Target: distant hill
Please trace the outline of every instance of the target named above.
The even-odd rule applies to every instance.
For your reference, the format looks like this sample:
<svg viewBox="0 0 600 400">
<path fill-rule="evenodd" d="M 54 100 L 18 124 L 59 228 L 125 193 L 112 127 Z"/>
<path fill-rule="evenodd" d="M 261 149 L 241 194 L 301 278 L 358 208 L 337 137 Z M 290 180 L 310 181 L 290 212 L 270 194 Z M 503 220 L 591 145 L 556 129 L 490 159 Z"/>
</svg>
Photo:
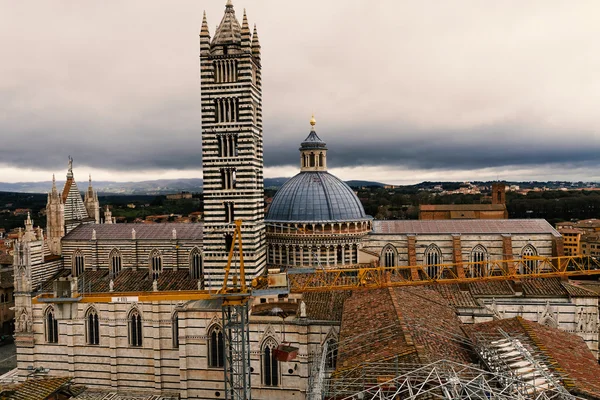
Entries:
<svg viewBox="0 0 600 400">
<path fill-rule="evenodd" d="M 382 187 L 387 185 L 379 182 L 369 181 L 355 180 L 351 180 L 349 181 L 345 181 L 345 183 L 352 187 L 362 187 L 371 186 Z"/>
<path fill-rule="evenodd" d="M 191 179 L 164 179 L 135 182 L 93 181 L 93 188 L 102 194 L 146 194 L 153 195 L 175 193 L 182 191 L 195 192 L 202 192 L 202 179 L 193 178 Z M 39 182 L 0 183 L 0 191 L 11 192 L 40 193 L 44 193 L 49 192 L 52 186 L 52 181 Z M 80 191 L 85 191 L 88 184 L 87 180 L 77 182 Z M 62 189 L 64 182 L 57 181 L 57 188 Z"/>
<path fill-rule="evenodd" d="M 133 182 L 93 181 L 93 187 L 101 194 L 117 195 L 121 194 L 125 195 L 156 195 L 174 193 L 183 191 L 192 192 L 202 192 L 203 180 L 199 178 L 193 178 L 191 179 L 164 179 Z M 33 193 L 45 193 L 49 192 L 52 186 L 52 181 L 43 181 L 41 182 L 29 182 L 7 183 L 0 182 L 0 192 L 6 192 Z M 277 189 L 283 185 L 289 178 L 285 177 L 277 178 L 265 178 L 264 181 L 265 188 L 273 189 Z M 355 180 L 345 182 L 350 186 L 354 187 L 367 186 L 383 186 L 383 183 Z M 81 192 L 86 190 L 88 182 L 84 181 L 78 181 L 78 186 Z M 57 181 L 57 187 L 61 190 L 65 181 Z"/>
</svg>

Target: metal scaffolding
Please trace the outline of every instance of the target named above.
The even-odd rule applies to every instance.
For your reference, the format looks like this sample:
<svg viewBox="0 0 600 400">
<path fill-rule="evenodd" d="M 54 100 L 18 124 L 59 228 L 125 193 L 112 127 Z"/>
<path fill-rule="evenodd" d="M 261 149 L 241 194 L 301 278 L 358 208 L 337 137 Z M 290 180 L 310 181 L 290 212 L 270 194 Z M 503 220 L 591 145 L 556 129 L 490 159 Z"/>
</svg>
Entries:
<svg viewBox="0 0 600 400">
<path fill-rule="evenodd" d="M 504 374 L 488 372 L 473 366 L 465 365 L 445 360 L 441 360 L 427 365 L 404 365 L 399 367 L 406 371 L 399 376 L 346 395 L 339 393 L 327 398 L 334 399 L 357 400 L 391 400 L 442 399 L 451 400 L 466 399 L 489 400 L 574 400 L 580 398 L 552 388 L 542 391 L 537 390 L 534 384 L 518 382 L 516 378 Z M 515 387 L 521 388 L 515 392 Z"/>
<path fill-rule="evenodd" d="M 225 373 L 225 383 L 226 399 L 237 400 L 251 400 L 250 371 L 250 361 L 248 311 L 248 302 L 243 302 L 239 304 L 228 305 L 226 299 L 222 308 L 224 326 L 225 346 L 226 352 L 224 369 Z"/>
</svg>

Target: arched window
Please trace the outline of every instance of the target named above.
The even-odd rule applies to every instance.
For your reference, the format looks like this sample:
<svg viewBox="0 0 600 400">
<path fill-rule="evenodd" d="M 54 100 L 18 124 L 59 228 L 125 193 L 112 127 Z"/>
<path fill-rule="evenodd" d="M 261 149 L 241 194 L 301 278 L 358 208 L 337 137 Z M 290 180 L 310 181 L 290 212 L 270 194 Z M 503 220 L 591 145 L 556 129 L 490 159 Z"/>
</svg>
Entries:
<svg viewBox="0 0 600 400">
<path fill-rule="evenodd" d="M 45 319 L 45 332 L 46 342 L 51 343 L 58 343 L 58 322 L 55 316 L 55 312 L 53 308 L 49 307 L 46 312 Z"/>
<path fill-rule="evenodd" d="M 527 260 L 526 257 L 534 257 L 538 255 L 536 248 L 533 245 L 529 244 L 522 249 L 521 253 L 521 257 L 525 260 L 520 264 L 519 273 L 531 273 L 535 271 L 537 266 L 537 260 Z"/>
<path fill-rule="evenodd" d="M 151 253 L 150 258 L 150 262 L 152 274 L 152 278 L 153 280 L 157 280 L 159 275 L 162 271 L 162 257 L 159 251 L 155 249 Z"/>
<path fill-rule="evenodd" d="M 322 151 L 320 154 L 319 152 L 319 166 L 322 167 L 324 166 L 324 155 Z"/>
<path fill-rule="evenodd" d="M 99 345 L 99 322 L 98 315 L 96 309 L 90 308 L 86 315 L 86 336 L 87 344 L 94 345 Z"/>
<path fill-rule="evenodd" d="M 225 247 L 227 252 L 229 252 L 230 251 L 232 246 L 233 246 L 233 235 L 229 233 L 226 233 L 225 236 Z"/>
<path fill-rule="evenodd" d="M 115 277 L 118 275 L 122 268 L 122 257 L 120 251 L 117 249 L 113 249 L 110 254 L 109 257 L 111 269 L 111 277 Z"/>
<path fill-rule="evenodd" d="M 173 315 L 172 320 L 172 334 L 173 348 L 178 348 L 179 346 L 179 321 L 178 314 L 176 311 Z"/>
<path fill-rule="evenodd" d="M 80 250 L 76 250 L 73 255 L 73 265 L 72 272 L 74 276 L 80 276 L 84 271 L 85 265 L 84 261 L 84 257 L 81 251 Z"/>
<path fill-rule="evenodd" d="M 396 255 L 397 255 L 395 248 L 390 244 L 386 245 L 382 253 L 383 257 L 383 266 L 386 267 L 392 267 L 397 265 Z"/>
<path fill-rule="evenodd" d="M 224 365 L 224 339 L 222 330 L 220 326 L 216 325 L 209 329 L 208 350 L 208 363 L 209 367 L 214 368 L 222 368 Z"/>
<path fill-rule="evenodd" d="M 471 277 L 478 277 L 485 276 L 487 271 L 487 265 L 488 255 L 487 251 L 485 247 L 481 245 L 476 245 L 472 250 L 470 256 L 470 262 L 475 263 L 470 265 L 469 272 Z"/>
<path fill-rule="evenodd" d="M 198 248 L 194 248 L 190 254 L 190 275 L 192 279 L 196 279 L 201 280 L 203 279 L 203 270 L 202 257 Z"/>
<path fill-rule="evenodd" d="M 425 251 L 424 256 L 424 260 L 427 267 L 426 271 L 428 276 L 431 278 L 436 278 L 439 272 L 440 267 L 436 265 L 443 263 L 442 262 L 442 254 L 440 249 L 436 244 L 431 244 Z"/>
<path fill-rule="evenodd" d="M 338 351 L 337 344 L 335 340 L 333 339 L 328 339 L 326 343 L 327 343 L 327 351 L 325 361 L 325 368 L 328 369 L 336 369 Z"/>
<path fill-rule="evenodd" d="M 263 343 L 261 356 L 262 358 L 262 368 L 263 384 L 266 386 L 279 386 L 279 363 L 273 351 L 278 347 L 277 343 L 274 339 L 270 338 Z"/>
<path fill-rule="evenodd" d="M 130 313 L 128 318 L 129 344 L 130 346 L 141 347 L 143 339 L 142 324 L 142 320 L 141 315 L 137 309 L 133 309 Z"/>
</svg>

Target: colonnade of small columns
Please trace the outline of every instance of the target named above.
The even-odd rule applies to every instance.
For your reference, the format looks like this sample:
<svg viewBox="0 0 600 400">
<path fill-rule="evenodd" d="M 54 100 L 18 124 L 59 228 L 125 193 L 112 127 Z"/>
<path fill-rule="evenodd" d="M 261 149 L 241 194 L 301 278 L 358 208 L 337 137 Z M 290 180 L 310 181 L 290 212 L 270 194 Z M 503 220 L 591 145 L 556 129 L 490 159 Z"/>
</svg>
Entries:
<svg viewBox="0 0 600 400">
<path fill-rule="evenodd" d="M 237 65 L 237 60 L 218 60 L 214 62 L 214 71 L 215 83 L 236 82 L 238 78 Z"/>
<path fill-rule="evenodd" d="M 366 233 L 372 229 L 372 222 L 368 220 L 364 221 L 344 222 L 314 223 L 284 223 L 270 222 L 267 226 L 267 233 L 270 234 L 301 235 L 330 234 L 343 234 Z"/>
<path fill-rule="evenodd" d="M 331 268 L 358 264 L 358 253 L 359 247 L 358 243 L 334 244 L 308 245 L 297 245 L 272 243 L 268 245 L 267 260 L 268 265 L 295 267 L 318 267 Z"/>
<path fill-rule="evenodd" d="M 219 155 L 222 157 L 232 157 L 237 156 L 238 136 L 237 134 L 226 134 L 222 135 L 218 135 L 217 137 L 219 149 Z"/>
<path fill-rule="evenodd" d="M 238 121 L 239 111 L 239 99 L 232 97 L 225 98 L 221 98 L 215 99 L 215 122 L 234 122 Z"/>
<path fill-rule="evenodd" d="M 326 169 L 326 157 L 325 152 L 321 151 L 317 153 L 310 151 L 312 152 L 301 152 L 301 168 L 313 167 Z"/>
</svg>

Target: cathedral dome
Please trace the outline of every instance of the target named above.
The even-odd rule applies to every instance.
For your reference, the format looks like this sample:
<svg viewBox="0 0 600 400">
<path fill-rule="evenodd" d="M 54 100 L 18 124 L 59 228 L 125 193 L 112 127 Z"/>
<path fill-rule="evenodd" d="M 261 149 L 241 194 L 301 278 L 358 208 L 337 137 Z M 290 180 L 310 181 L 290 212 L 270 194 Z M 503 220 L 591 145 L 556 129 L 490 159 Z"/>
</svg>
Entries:
<svg viewBox="0 0 600 400">
<path fill-rule="evenodd" d="M 305 171 L 298 174 L 286 182 L 277 192 L 270 206 L 266 220 L 270 222 L 322 222 L 371 220 L 365 213 L 361 202 L 349 186 L 336 177 L 324 171 Z"/>
</svg>

